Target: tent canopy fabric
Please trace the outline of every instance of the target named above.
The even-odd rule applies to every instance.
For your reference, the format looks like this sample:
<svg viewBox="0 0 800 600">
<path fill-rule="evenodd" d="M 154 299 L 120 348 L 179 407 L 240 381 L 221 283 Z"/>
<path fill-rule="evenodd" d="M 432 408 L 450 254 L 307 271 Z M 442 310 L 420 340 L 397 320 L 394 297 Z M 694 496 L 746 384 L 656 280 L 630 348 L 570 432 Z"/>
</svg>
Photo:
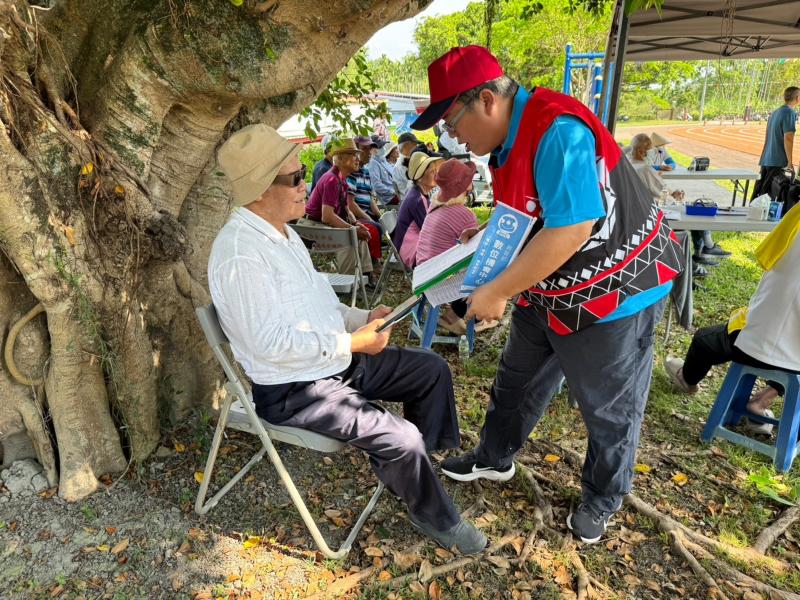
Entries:
<svg viewBox="0 0 800 600">
<path fill-rule="evenodd" d="M 625 58 L 629 61 L 677 60 L 767 58 L 789 58 L 800 57 L 800 0 L 665 0 L 660 10 L 653 9 L 633 13 L 629 19 L 629 32 Z"/>
</svg>

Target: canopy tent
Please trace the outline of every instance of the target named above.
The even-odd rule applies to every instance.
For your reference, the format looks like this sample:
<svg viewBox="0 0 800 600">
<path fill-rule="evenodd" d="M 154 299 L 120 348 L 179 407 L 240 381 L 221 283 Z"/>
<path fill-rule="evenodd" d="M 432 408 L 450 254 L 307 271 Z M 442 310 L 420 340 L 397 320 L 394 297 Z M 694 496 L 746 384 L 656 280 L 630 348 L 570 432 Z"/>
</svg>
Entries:
<svg viewBox="0 0 800 600">
<path fill-rule="evenodd" d="M 779 58 L 800 57 L 800 0 L 740 0 L 734 2 L 699 0 L 666 0 L 659 13 L 654 9 L 638 12 L 630 16 L 626 60 L 693 60 L 713 58 Z"/>
<path fill-rule="evenodd" d="M 607 94 L 611 94 L 607 122 L 612 131 L 615 123 L 624 61 L 727 59 L 800 57 L 800 0 L 664 0 L 660 8 L 636 12 L 629 17 L 624 12 L 625 0 L 616 0 L 604 62 L 603 81 L 609 81 L 613 72 L 612 86 L 604 85 L 601 105 L 605 105 Z"/>
</svg>

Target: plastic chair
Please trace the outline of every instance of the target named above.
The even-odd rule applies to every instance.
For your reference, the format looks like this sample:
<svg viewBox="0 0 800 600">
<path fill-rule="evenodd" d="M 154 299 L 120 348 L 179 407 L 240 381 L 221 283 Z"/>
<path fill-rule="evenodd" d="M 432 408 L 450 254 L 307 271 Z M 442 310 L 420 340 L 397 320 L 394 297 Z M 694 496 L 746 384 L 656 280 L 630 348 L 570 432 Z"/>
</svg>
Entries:
<svg viewBox="0 0 800 600">
<path fill-rule="evenodd" d="M 335 453 L 345 446 L 343 442 L 314 432 L 298 428 L 273 425 L 258 417 L 250 392 L 246 388 L 225 351 L 228 340 L 219 323 L 215 307 L 210 306 L 196 308 L 196 314 L 208 342 L 227 378 L 224 388 L 226 392 L 220 411 L 218 421 L 195 504 L 195 512 L 200 515 L 206 514 L 257 463 L 267 454 L 318 548 L 327 558 L 340 559 L 347 555 L 358 533 L 376 504 L 384 488 L 384 484 L 379 481 L 376 490 L 340 548 L 336 552 L 330 549 L 283 463 L 273 443 L 278 441 L 325 453 Z M 205 501 L 219 447 L 226 427 L 256 435 L 261 439 L 262 447 L 209 501 Z"/>
<path fill-rule="evenodd" d="M 353 274 L 339 273 L 323 273 L 337 294 L 344 294 L 351 293 L 351 306 L 354 306 L 360 289 L 365 307 L 369 306 L 367 296 L 360 254 L 359 249 L 359 242 L 355 227 L 346 228 L 336 228 L 324 226 L 316 226 L 296 224 L 290 224 L 300 237 L 313 243 L 312 248 L 308 251 L 312 254 L 327 254 L 336 253 L 342 250 L 351 249 L 355 256 L 355 269 Z"/>
<path fill-rule="evenodd" d="M 430 349 L 434 343 L 453 344 L 458 344 L 460 337 L 452 335 L 446 336 L 436 334 L 440 312 L 439 306 L 433 306 L 426 300 L 420 303 L 414 310 L 413 318 L 409 333 L 409 339 L 419 338 L 420 342 L 420 347 Z M 472 353 L 474 349 L 475 323 L 474 319 L 470 319 L 467 323 L 467 339 L 469 343 L 469 352 Z"/>
<path fill-rule="evenodd" d="M 776 470 L 784 472 L 789 470 L 800 449 L 798 442 L 798 430 L 800 426 L 800 375 L 780 370 L 772 370 L 760 369 L 732 362 L 701 436 L 703 442 L 709 442 L 715 437 L 720 437 L 736 444 L 771 457 Z M 750 413 L 745 409 L 757 378 L 778 382 L 784 386 L 785 390 L 783 410 L 780 418 L 770 418 Z M 778 427 L 775 445 L 756 440 L 741 433 L 731 431 L 728 426 L 737 424 L 744 415 L 753 421 L 771 424 Z"/>
</svg>

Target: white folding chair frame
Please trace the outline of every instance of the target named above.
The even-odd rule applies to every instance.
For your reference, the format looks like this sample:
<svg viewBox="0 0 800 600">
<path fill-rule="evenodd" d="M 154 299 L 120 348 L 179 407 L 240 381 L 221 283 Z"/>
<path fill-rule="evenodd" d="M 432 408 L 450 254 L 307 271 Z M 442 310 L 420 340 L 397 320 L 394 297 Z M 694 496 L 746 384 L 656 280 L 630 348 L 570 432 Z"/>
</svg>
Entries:
<svg viewBox="0 0 800 600">
<path fill-rule="evenodd" d="M 314 243 L 310 253 L 332 253 L 351 247 L 355 255 L 355 272 L 351 275 L 353 279 L 352 287 L 351 306 L 355 307 L 357 296 L 360 289 L 365 308 L 369 306 L 366 290 L 363 279 L 363 271 L 360 252 L 359 241 L 355 226 L 348 229 L 298 224 L 290 224 L 300 237 Z M 349 274 L 341 273 L 334 274 L 322 273 L 326 275 L 341 275 L 350 276 Z"/>
<path fill-rule="evenodd" d="M 196 308 L 196 314 L 212 351 L 225 372 L 227 380 L 224 386 L 226 394 L 221 407 L 218 421 L 195 504 L 195 510 L 200 516 L 210 511 L 231 488 L 256 464 L 267 454 L 318 548 L 327 558 L 340 559 L 347 555 L 355 539 L 385 488 L 381 481 L 347 537 L 338 550 L 331 550 L 303 500 L 274 445 L 273 440 L 327 453 L 335 452 L 346 446 L 343 442 L 303 429 L 273 425 L 259 418 L 255 411 L 251 393 L 247 391 L 223 348 L 228 341 L 219 323 L 214 305 Z M 205 500 L 212 477 L 213 469 L 226 426 L 258 435 L 263 447 L 225 484 L 209 500 Z M 229 421 L 233 402 L 244 410 L 244 416 Z"/>
<path fill-rule="evenodd" d="M 412 282 L 411 276 L 408 269 L 401 259 L 399 251 L 394 244 L 391 238 L 391 234 L 394 230 L 396 226 L 398 213 L 394 211 L 386 211 L 379 219 L 389 249 L 389 253 L 386 261 L 384 262 L 383 269 L 376 285 L 369 306 L 374 307 L 378 301 L 382 298 L 383 292 L 384 279 L 392 269 L 392 258 L 393 256 L 399 268 L 410 285 Z"/>
</svg>

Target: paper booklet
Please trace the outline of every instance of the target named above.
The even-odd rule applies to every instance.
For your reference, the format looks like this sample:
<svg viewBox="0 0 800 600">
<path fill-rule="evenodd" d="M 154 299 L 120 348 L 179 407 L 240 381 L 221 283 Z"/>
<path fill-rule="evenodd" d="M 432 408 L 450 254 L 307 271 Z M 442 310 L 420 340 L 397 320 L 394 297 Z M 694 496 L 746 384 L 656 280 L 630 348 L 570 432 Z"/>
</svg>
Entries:
<svg viewBox="0 0 800 600">
<path fill-rule="evenodd" d="M 413 270 L 412 288 L 415 295 L 424 294 L 428 301 L 434 306 L 453 301 L 467 296 L 479 286 L 491 281 L 505 269 L 518 254 L 526 241 L 533 225 L 534 218 L 505 205 L 497 204 L 491 217 L 483 229 L 465 244 L 459 244 L 418 266 Z"/>
<path fill-rule="evenodd" d="M 480 231 L 465 244 L 458 244 L 416 267 L 413 272 L 412 287 L 414 294 L 419 295 L 424 293 L 429 302 L 435 306 L 444 303 L 453 301 L 464 296 L 460 291 L 464 273 L 483 236 L 484 232 Z"/>
</svg>

